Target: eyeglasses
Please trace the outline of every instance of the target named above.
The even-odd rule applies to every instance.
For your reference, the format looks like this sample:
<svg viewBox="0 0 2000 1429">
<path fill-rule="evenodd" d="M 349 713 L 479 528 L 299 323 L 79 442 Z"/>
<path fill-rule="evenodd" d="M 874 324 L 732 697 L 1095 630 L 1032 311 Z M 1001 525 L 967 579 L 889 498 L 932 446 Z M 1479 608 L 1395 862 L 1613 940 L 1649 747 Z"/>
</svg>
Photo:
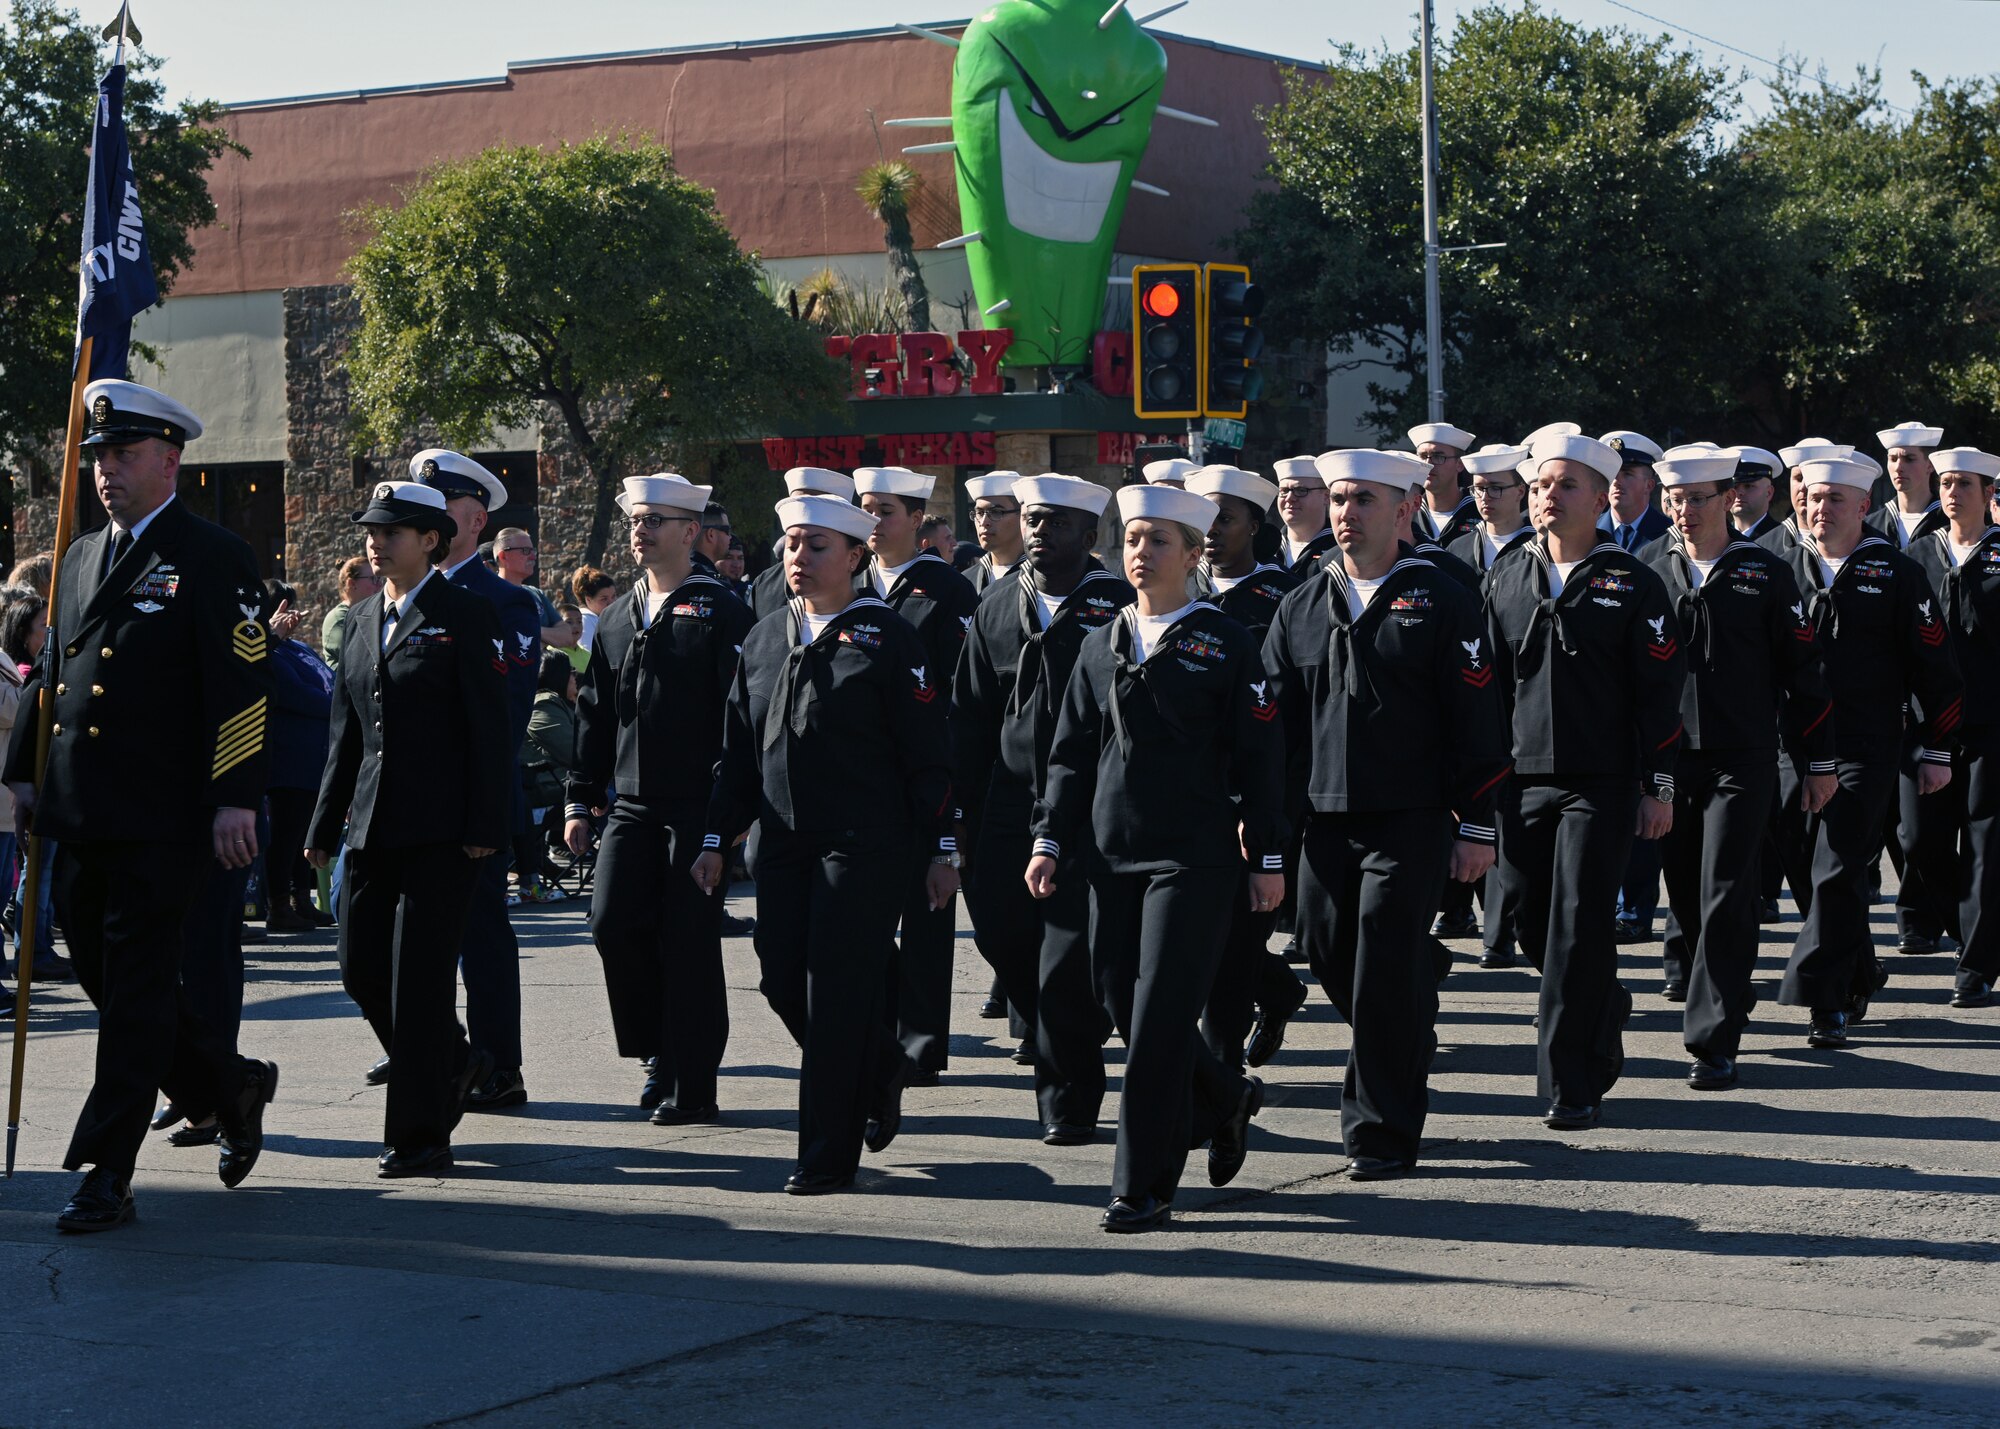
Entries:
<svg viewBox="0 0 2000 1429">
<path fill-rule="evenodd" d="M 1470 490 L 1475 497 L 1484 496 L 1490 496 L 1515 489 L 1521 484 L 1517 482 L 1483 483 L 1474 481 L 1471 485 Z"/>
<path fill-rule="evenodd" d="M 729 525 L 719 525 L 707 524 L 702 527 L 702 531 L 717 531 L 727 534 L 732 534 L 733 528 Z"/>
<path fill-rule="evenodd" d="M 1278 489 L 1279 500 L 1291 499 L 1298 500 L 1314 495 L 1324 495 L 1327 489 L 1323 486 L 1315 486 L 1303 484 L 1287 485 L 1281 483 Z"/>
<path fill-rule="evenodd" d="M 535 547 L 531 546 L 514 546 L 503 548 L 496 548 L 496 554 L 517 553 L 523 552 L 528 553 L 534 553 Z"/>
<path fill-rule="evenodd" d="M 1021 509 L 1018 505 L 1005 507 L 981 505 L 975 505 L 972 513 L 974 521 L 997 519 L 1003 517 L 1019 515 Z"/>
<path fill-rule="evenodd" d="M 629 518 L 629 523 L 632 529 L 643 529 L 647 531 L 656 531 L 668 521 L 692 521 L 697 519 L 691 516 L 676 516 L 657 513 L 632 514 Z"/>
<path fill-rule="evenodd" d="M 1700 510 L 1717 501 L 1723 500 L 1729 495 L 1727 491 L 1704 495 L 1671 489 L 1664 495 L 1665 504 L 1677 509 Z"/>
</svg>

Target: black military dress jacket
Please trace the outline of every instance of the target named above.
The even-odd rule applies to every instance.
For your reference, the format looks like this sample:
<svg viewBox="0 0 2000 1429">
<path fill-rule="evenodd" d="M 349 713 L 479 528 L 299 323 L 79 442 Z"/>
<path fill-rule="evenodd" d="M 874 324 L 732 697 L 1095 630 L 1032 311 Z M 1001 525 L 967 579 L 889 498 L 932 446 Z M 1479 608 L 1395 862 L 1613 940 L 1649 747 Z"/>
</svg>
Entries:
<svg viewBox="0 0 2000 1429">
<path fill-rule="evenodd" d="M 1754 538 L 1756 543 L 1782 558 L 1788 558 L 1789 552 L 1796 548 L 1801 538 L 1801 531 L 1796 513 L 1777 523 L 1764 522 L 1760 534 Z"/>
<path fill-rule="evenodd" d="M 965 577 L 975 593 L 983 599 L 988 591 L 1014 577 L 1022 570 L 1025 560 L 1025 554 L 1012 565 L 997 573 L 991 555 L 983 554 L 973 562 Z"/>
<path fill-rule="evenodd" d="M 217 808 L 257 809 L 263 802 L 270 765 L 266 737 L 273 680 L 268 630 L 259 620 L 262 591 L 251 550 L 241 538 L 193 514 L 176 499 L 169 499 L 107 574 L 110 526 L 76 539 L 64 557 L 49 635 L 35 673 L 26 685 L 8 750 L 6 780 L 35 782 L 36 695 L 44 692 L 54 701 L 49 757 L 33 821 L 36 834 L 64 841 L 182 841 L 208 838 Z"/>
<path fill-rule="evenodd" d="M 1445 548 L 1468 527 L 1478 523 L 1479 517 L 1475 500 L 1469 495 L 1464 495 L 1458 505 L 1442 519 L 1431 510 L 1427 498 L 1419 503 L 1417 534 L 1428 537 L 1429 543 Z"/>
<path fill-rule="evenodd" d="M 1658 574 L 1614 542 L 1601 541 L 1573 566 L 1559 594 L 1549 595 L 1554 575 L 1544 539 L 1538 536 L 1513 557 L 1494 566 L 1486 586 L 1486 625 L 1503 697 L 1510 707 L 1514 769 L 1519 777 L 1596 780 L 1633 777 L 1654 795 L 1672 794 L 1674 762 L 1681 736 L 1681 707 L 1685 668 L 1675 611 Z"/>
<path fill-rule="evenodd" d="M 1283 603 L 1265 639 L 1263 655 L 1291 750 L 1292 777 L 1312 810 L 1326 814 L 1431 809 L 1455 811 L 1462 840 L 1495 843 L 1495 803 L 1510 766 L 1502 700 L 1478 599 L 1406 547 L 1358 618 L 1352 614 L 1352 589 L 1341 562 L 1333 559 Z M 1413 750 L 1450 750 L 1449 760 L 1411 759 Z"/>
<path fill-rule="evenodd" d="M 1489 559 L 1484 525 L 1480 522 L 1474 522 L 1458 534 L 1446 547 L 1446 552 L 1475 572 L 1483 586 L 1487 573 L 1502 560 L 1517 552 L 1535 533 L 1532 526 L 1525 524 L 1504 538 L 1494 541 L 1499 551 Z"/>
<path fill-rule="evenodd" d="M 810 643 L 801 643 L 803 606 L 798 602 L 758 621 L 744 642 L 725 716 L 722 758 L 708 812 L 709 847 L 728 847 L 756 821 L 766 838 L 789 833 L 879 847 L 914 837 L 926 851 L 953 853 L 947 673 L 935 672 L 915 631 L 880 599 L 862 595 L 824 623 Z"/>
<path fill-rule="evenodd" d="M 2000 750 L 2000 527 L 1989 527 L 1962 565 L 1949 547 L 1949 529 L 1924 536 L 1912 544 L 1907 553 L 1924 571 L 1937 595 L 1948 639 L 1965 685 L 1964 714 L 1956 734 L 1965 747 L 1982 754 Z"/>
<path fill-rule="evenodd" d="M 941 684 L 948 702 L 950 689 L 980 597 L 968 581 L 933 551 L 924 550 L 899 575 L 881 599 L 914 629 L 924 648 L 926 667 Z M 865 596 L 876 596 L 872 566 L 864 566 L 855 588 Z"/>
<path fill-rule="evenodd" d="M 1887 502 L 1873 507 L 1864 518 L 1864 524 L 1881 535 L 1898 549 L 1907 552 L 1921 539 L 1949 528 L 1949 522 L 1938 503 L 1933 501 L 1911 531 L 1906 535 L 1904 526 L 1895 511 L 1893 494 Z"/>
<path fill-rule="evenodd" d="M 1776 753 L 1781 731 L 1803 774 L 1835 772 L 1833 708 L 1812 627 L 1790 567 L 1778 556 L 1748 540 L 1733 539 L 1699 586 L 1682 536 L 1677 529 L 1653 547 L 1647 558 L 1673 599 L 1688 675 L 1681 704 L 1685 748 L 1722 753 Z"/>
<path fill-rule="evenodd" d="M 991 589 L 975 617 L 954 683 L 952 724 L 955 783 L 969 825 L 975 825 L 988 802 L 1025 814 L 1040 788 L 1064 693 L 1084 639 L 1133 602 L 1135 593 L 1125 581 L 1099 567 L 1088 570 L 1046 624 L 1033 573 L 1025 568 Z"/>
<path fill-rule="evenodd" d="M 1287 831 L 1283 808 L 1283 733 L 1254 635 L 1212 605 L 1195 601 L 1140 660 L 1133 660 L 1136 605 L 1084 639 L 1068 685 L 1031 827 L 1036 852 L 1055 856 L 1089 824 L 1096 851 L 1113 873 L 1143 873 L 1182 867 L 1240 868 L 1238 820 L 1254 870 L 1281 871 Z"/>
<path fill-rule="evenodd" d="M 1202 587 L 1199 598 L 1208 601 L 1260 639 L 1271 624 L 1282 601 L 1302 583 L 1300 578 L 1276 565 L 1260 564 L 1226 591 L 1217 591 L 1213 572 L 1205 562 L 1198 570 Z"/>
<path fill-rule="evenodd" d="M 1449 552 L 1434 541 L 1420 539 L 1409 547 L 1412 554 L 1429 562 L 1444 575 L 1452 579 L 1468 591 L 1476 594 L 1482 591 L 1483 581 L 1481 573 L 1465 561 Z"/>
<path fill-rule="evenodd" d="M 1317 570 L 1319 566 L 1336 548 L 1336 540 L 1330 527 L 1307 542 L 1285 568 L 1301 582 L 1309 579 Z M 1281 561 L 1287 548 L 1281 544 L 1280 553 Z"/>
<path fill-rule="evenodd" d="M 414 593 L 415 608 L 398 619 L 386 651 L 381 640 L 386 592 L 380 592 L 353 606 L 332 706 L 329 755 L 307 846 L 328 852 L 340 846 L 345 818 L 347 846 L 373 851 L 432 845 L 505 848 L 510 836 L 514 781 L 497 775 L 509 767 L 508 650 L 493 602 L 433 572 Z"/>
<path fill-rule="evenodd" d="M 740 649 L 755 622 L 748 608 L 715 577 L 694 571 L 666 597 L 655 620 L 648 626 L 649 588 L 645 579 L 603 611 L 579 685 L 576 765 L 567 785 L 568 817 L 582 817 L 607 804 L 609 786 L 637 806 L 709 802 L 721 753 L 725 708 L 733 685 Z"/>
</svg>

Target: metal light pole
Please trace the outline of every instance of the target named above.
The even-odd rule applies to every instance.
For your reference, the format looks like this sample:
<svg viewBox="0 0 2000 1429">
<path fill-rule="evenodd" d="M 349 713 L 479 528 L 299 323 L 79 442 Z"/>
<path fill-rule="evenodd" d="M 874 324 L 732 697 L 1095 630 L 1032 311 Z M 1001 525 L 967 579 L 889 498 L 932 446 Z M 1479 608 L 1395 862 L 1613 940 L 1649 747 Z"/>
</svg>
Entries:
<svg viewBox="0 0 2000 1429">
<path fill-rule="evenodd" d="M 1432 423 L 1443 420 L 1444 391 L 1439 270 L 1440 255 L 1436 187 L 1437 147 L 1437 125 L 1433 81 L 1433 0 L 1421 0 L 1421 124 L 1424 230 L 1428 418 Z"/>
</svg>

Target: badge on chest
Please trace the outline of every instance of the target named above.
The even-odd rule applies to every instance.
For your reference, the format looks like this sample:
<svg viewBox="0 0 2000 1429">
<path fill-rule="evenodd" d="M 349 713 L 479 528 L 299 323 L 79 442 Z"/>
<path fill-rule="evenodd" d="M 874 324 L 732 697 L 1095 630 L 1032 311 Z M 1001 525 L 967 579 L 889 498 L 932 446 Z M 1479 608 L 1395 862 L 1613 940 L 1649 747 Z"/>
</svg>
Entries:
<svg viewBox="0 0 2000 1429">
<path fill-rule="evenodd" d="M 166 608 L 166 603 L 176 597 L 181 578 L 172 565 L 162 563 L 145 572 L 127 593 L 133 598 L 133 608 L 143 614 L 154 614 Z"/>
</svg>

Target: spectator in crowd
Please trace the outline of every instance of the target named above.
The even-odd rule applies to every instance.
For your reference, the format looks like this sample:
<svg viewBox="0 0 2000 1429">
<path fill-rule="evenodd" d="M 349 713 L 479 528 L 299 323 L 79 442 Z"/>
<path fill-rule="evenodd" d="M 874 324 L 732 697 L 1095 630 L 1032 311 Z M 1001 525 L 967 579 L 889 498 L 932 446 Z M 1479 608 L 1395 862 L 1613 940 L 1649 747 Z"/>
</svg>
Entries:
<svg viewBox="0 0 2000 1429">
<path fill-rule="evenodd" d="M 919 526 L 919 549 L 931 550 L 948 563 L 953 562 L 957 544 L 956 538 L 947 519 L 941 515 L 933 514 L 925 517 Z"/>
<path fill-rule="evenodd" d="M 8 575 L 7 584 L 11 586 L 25 586 L 32 590 L 46 602 L 53 568 L 53 558 L 50 552 L 43 552 L 17 563 Z"/>
<path fill-rule="evenodd" d="M 545 647 L 568 649 L 577 645 L 578 632 L 563 621 L 554 603 L 533 581 L 537 571 L 539 556 L 533 536 L 523 528 L 508 527 L 496 532 L 492 547 L 496 569 L 504 579 L 527 590 L 541 611 L 542 641 Z"/>
<path fill-rule="evenodd" d="M 600 568 L 590 565 L 578 567 L 570 579 L 570 589 L 582 617 L 579 645 L 586 652 L 591 648 L 599 615 L 616 598 L 617 583 Z"/>
<path fill-rule="evenodd" d="M 584 622 L 582 609 L 574 603 L 565 602 L 558 606 L 558 615 L 564 626 L 576 636 L 575 641 L 559 650 L 568 660 L 573 670 L 581 671 L 589 661 L 589 650 L 583 639 Z"/>
<path fill-rule="evenodd" d="M 565 789 L 575 767 L 577 728 L 575 705 L 578 692 L 577 668 L 557 650 L 543 656 L 536 697 L 521 758 L 532 828 L 516 839 L 515 862 L 518 900 L 529 902 L 559 901 L 564 893 L 547 878 L 547 818 L 553 808 L 559 817 L 564 805 Z"/>
<path fill-rule="evenodd" d="M 10 892 L 10 899 L 0 922 L 11 932 L 18 917 L 18 903 L 11 901 L 11 891 L 16 883 L 18 839 L 15 829 L 14 801 L 11 792 L 0 786 L 0 881 Z M 24 678 L 11 657 L 0 656 L 0 739 L 9 739 L 17 718 L 26 717 L 20 708 Z M 8 612 L 17 605 L 29 603 L 39 606 L 41 601 L 28 587 L 10 586 L 0 591 L 0 631 L 5 629 Z M 4 970 L 6 963 L 4 955 L 0 955 L 0 970 Z"/>
<path fill-rule="evenodd" d="M 707 567 L 707 574 L 716 575 L 720 562 L 727 552 L 733 536 L 733 525 L 727 509 L 719 502 L 709 501 L 703 512 L 695 546 L 696 568 Z"/>
<path fill-rule="evenodd" d="M 332 924 L 333 919 L 312 904 L 318 880 L 302 854 L 327 754 L 335 671 L 294 635 L 304 614 L 294 608 L 295 591 L 280 580 L 266 581 L 263 609 L 274 639 L 270 651 L 275 682 L 268 733 L 271 761 L 267 799 L 272 834 L 265 847 L 268 932 L 297 932 Z M 361 599 L 380 588 L 371 571 L 370 588 L 354 598 Z M 350 585 L 343 567 L 343 597 Z"/>
<path fill-rule="evenodd" d="M 339 602 L 324 615 L 321 628 L 321 647 L 325 664 L 331 669 L 338 670 L 347 621 L 353 605 L 379 592 L 381 584 L 363 556 L 353 556 L 343 563 L 338 576 Z"/>
<path fill-rule="evenodd" d="M 14 688 L 30 676 L 46 641 L 48 632 L 46 590 L 49 569 L 45 555 L 17 565 L 11 574 L 4 601 L 0 601 L 0 660 L 16 678 Z M 55 953 L 52 873 L 56 855 L 56 842 L 45 838 L 37 898 L 36 945 L 33 956 L 33 981 L 46 982 L 68 977 L 70 964 Z M 13 891 L 10 906 L 16 910 L 11 930 L 17 962 L 21 954 L 23 922 L 18 911 L 26 905 L 26 859 L 18 859 L 9 885 Z M 27 717 L 33 712 L 17 712 L 16 718 Z"/>
</svg>

